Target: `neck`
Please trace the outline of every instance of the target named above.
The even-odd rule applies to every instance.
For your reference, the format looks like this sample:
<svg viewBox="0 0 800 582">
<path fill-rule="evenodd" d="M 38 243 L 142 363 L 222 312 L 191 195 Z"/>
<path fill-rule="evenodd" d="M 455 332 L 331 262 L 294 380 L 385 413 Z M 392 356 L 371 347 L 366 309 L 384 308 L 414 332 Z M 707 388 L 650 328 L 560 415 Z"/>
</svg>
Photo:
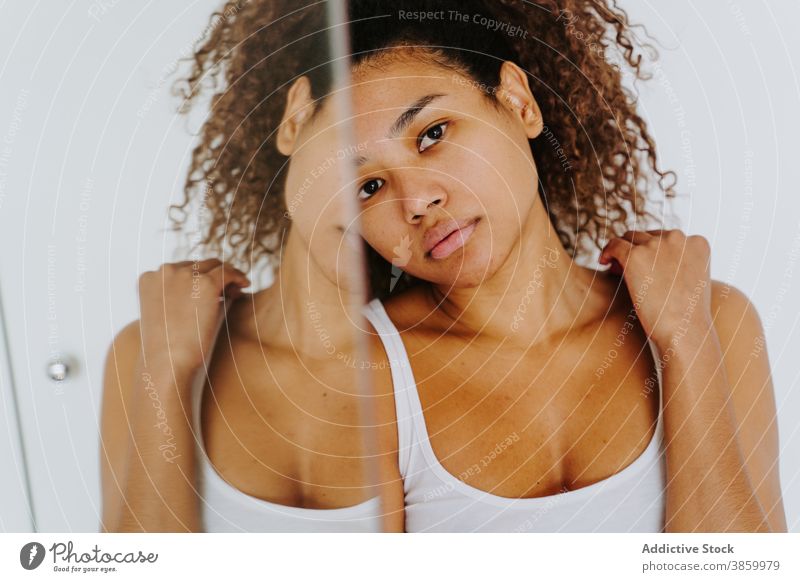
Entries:
<svg viewBox="0 0 800 582">
<path fill-rule="evenodd" d="M 273 285 L 254 295 L 254 324 L 257 328 L 260 342 L 269 346 L 293 351 L 307 358 L 320 359 L 329 359 L 349 354 L 352 350 L 359 319 L 355 318 L 358 310 L 359 297 L 338 285 L 322 272 L 299 237 L 290 229 Z"/>
<path fill-rule="evenodd" d="M 475 287 L 451 289 L 445 286 L 436 286 L 432 289 L 439 311 L 456 324 L 454 328 L 469 336 L 491 337 L 526 346 L 563 333 L 579 323 L 582 313 L 598 306 L 589 301 L 590 284 L 596 272 L 579 266 L 565 250 L 543 207 L 538 204 L 529 215 L 518 243 L 495 273 Z"/>
</svg>

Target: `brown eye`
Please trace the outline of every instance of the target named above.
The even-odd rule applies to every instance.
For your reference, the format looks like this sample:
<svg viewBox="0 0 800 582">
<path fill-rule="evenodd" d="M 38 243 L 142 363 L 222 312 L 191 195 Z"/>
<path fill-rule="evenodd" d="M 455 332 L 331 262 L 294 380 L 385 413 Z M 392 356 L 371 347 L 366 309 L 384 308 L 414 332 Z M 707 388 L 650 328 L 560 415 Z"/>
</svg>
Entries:
<svg viewBox="0 0 800 582">
<path fill-rule="evenodd" d="M 429 147 L 442 139 L 445 133 L 448 124 L 447 122 L 443 122 L 428 129 L 418 140 L 420 152 L 424 151 Z"/>
<path fill-rule="evenodd" d="M 358 194 L 359 200 L 366 200 L 373 196 L 374 194 L 378 192 L 385 182 L 380 179 L 373 179 L 365 183 L 361 188 Z"/>
</svg>

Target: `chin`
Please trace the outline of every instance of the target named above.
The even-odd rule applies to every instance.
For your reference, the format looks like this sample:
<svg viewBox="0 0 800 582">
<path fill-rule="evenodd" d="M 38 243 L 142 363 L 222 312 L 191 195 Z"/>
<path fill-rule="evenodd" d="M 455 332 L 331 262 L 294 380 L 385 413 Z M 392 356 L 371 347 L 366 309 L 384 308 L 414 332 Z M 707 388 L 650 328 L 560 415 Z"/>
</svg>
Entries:
<svg viewBox="0 0 800 582">
<path fill-rule="evenodd" d="M 479 273 L 473 274 L 461 274 L 453 280 L 445 283 L 451 290 L 462 289 L 468 289 L 480 286 L 486 279 L 486 277 Z"/>
<path fill-rule="evenodd" d="M 441 266 L 434 271 L 429 268 L 427 273 L 418 277 L 438 285 L 454 289 L 465 288 L 473 288 L 482 284 L 494 274 L 494 269 L 491 262 L 487 263 L 486 258 L 468 257 L 463 260 L 456 258 L 450 263 Z"/>
</svg>

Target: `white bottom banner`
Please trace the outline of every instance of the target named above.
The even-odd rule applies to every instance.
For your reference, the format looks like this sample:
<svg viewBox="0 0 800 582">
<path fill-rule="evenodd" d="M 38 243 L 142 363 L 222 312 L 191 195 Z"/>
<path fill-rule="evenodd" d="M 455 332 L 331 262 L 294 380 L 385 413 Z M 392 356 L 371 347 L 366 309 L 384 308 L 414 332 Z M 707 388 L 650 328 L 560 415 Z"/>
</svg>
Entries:
<svg viewBox="0 0 800 582">
<path fill-rule="evenodd" d="M 219 579 L 340 580 L 399 581 L 420 580 L 503 580 L 572 579 L 655 580 L 799 580 L 800 534 L 416 534 L 79 534 L 0 534 L 0 580 L 173 580 L 194 575 L 203 580 Z"/>
</svg>

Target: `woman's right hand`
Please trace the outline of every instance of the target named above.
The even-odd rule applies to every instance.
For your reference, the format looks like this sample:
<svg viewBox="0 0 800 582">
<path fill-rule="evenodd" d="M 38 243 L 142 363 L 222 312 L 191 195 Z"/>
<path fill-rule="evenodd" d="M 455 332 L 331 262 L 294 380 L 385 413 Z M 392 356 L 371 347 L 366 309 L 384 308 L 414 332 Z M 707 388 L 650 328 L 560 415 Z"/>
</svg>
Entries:
<svg viewBox="0 0 800 582">
<path fill-rule="evenodd" d="M 245 274 L 228 263 L 213 258 L 201 261 L 187 261 L 163 264 L 158 270 L 145 272 L 139 277 L 140 325 L 145 361 L 148 367 L 165 366 L 174 371 L 191 373 L 200 368 L 206 360 L 225 303 L 223 299 L 240 297 L 241 289 L 251 284 Z"/>
</svg>

